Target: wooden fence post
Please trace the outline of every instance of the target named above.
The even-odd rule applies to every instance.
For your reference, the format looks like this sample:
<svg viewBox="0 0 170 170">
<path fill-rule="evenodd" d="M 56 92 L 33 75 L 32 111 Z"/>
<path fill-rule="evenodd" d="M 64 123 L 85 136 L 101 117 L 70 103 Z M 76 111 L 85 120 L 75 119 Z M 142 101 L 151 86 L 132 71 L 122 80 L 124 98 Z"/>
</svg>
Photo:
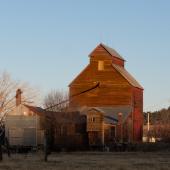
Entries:
<svg viewBox="0 0 170 170">
<path fill-rule="evenodd" d="M 1 143 L 0 146 L 0 163 L 3 159 L 2 148 L 2 147 Z M 0 142 L 1 142 L 1 141 L 0 140 Z"/>
</svg>

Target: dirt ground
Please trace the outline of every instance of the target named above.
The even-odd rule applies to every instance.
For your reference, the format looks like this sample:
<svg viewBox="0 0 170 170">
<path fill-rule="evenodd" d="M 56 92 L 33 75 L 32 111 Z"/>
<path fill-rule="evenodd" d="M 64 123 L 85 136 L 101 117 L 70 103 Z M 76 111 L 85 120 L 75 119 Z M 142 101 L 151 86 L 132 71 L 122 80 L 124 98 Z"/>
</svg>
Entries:
<svg viewBox="0 0 170 170">
<path fill-rule="evenodd" d="M 104 169 L 109 170 L 113 169 L 118 170 L 170 170 L 170 152 L 158 153 L 143 153 L 145 152 L 139 153 L 140 152 L 134 153 L 124 153 L 114 152 L 110 153 L 98 152 L 77 152 L 73 153 L 55 153 L 51 154 L 48 158 L 48 162 L 47 163 L 43 161 L 43 153 L 16 154 L 9 158 L 4 154 L 4 159 L 0 164 L 0 170 L 75 170 L 73 169 L 82 170 L 100 170 Z"/>
</svg>

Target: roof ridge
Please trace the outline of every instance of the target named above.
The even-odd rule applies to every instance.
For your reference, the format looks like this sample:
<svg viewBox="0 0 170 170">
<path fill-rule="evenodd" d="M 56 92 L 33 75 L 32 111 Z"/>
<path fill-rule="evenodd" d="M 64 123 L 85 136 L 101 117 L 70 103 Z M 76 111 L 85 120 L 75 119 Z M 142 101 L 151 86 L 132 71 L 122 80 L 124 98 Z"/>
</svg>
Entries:
<svg viewBox="0 0 170 170">
<path fill-rule="evenodd" d="M 100 43 L 101 46 L 105 48 L 106 51 L 107 49 L 107 52 L 110 52 L 108 53 L 114 57 L 118 58 L 124 61 L 126 60 L 117 52 L 117 51 L 110 47 L 102 43 Z"/>
</svg>

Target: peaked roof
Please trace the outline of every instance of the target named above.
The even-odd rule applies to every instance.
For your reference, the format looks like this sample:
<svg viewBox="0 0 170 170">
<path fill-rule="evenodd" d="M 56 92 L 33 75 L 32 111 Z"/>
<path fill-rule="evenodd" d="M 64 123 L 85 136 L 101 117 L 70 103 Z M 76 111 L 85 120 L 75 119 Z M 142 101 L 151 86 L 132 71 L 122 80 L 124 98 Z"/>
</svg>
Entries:
<svg viewBox="0 0 170 170">
<path fill-rule="evenodd" d="M 106 45 L 105 45 L 101 43 L 89 54 L 90 57 L 92 53 L 100 46 L 101 46 L 113 57 L 114 57 L 118 58 L 124 61 L 126 60 L 118 53 L 118 52 L 111 48 Z"/>
<path fill-rule="evenodd" d="M 85 121 L 83 116 L 80 116 L 79 112 L 60 112 L 48 111 L 39 107 L 27 105 L 23 105 L 39 116 L 46 116 L 51 122 L 52 120 L 55 121 L 57 123 L 83 123 Z"/>
<path fill-rule="evenodd" d="M 33 112 L 39 115 L 40 116 L 44 116 L 46 113 L 46 111 L 40 107 L 34 106 L 32 106 L 24 104 L 24 106 L 31 110 Z"/>
<path fill-rule="evenodd" d="M 112 63 L 113 68 L 115 68 L 129 83 L 133 86 L 140 89 L 144 89 L 131 74 L 123 67 L 116 64 Z M 125 61 L 115 50 L 101 43 L 102 44 L 100 44 L 91 52 L 89 56 L 91 56 L 94 51 L 100 46 L 101 46 L 112 56 L 120 59 Z M 75 80 L 89 67 L 89 65 L 73 80 L 69 85 L 69 86 L 74 83 Z"/>
<path fill-rule="evenodd" d="M 126 79 L 132 86 L 142 89 L 143 89 L 143 88 L 131 74 L 124 68 L 118 65 L 114 64 L 111 65 Z"/>
<path fill-rule="evenodd" d="M 90 110 L 94 109 L 104 114 L 104 117 L 111 120 L 115 122 L 117 122 L 118 118 L 118 113 L 122 113 L 123 119 L 124 122 L 128 116 L 132 111 L 132 107 L 128 105 L 125 106 L 121 106 L 107 107 L 89 107 L 85 106 L 78 109 L 78 111 L 79 111 L 83 114 L 85 114 Z"/>
</svg>

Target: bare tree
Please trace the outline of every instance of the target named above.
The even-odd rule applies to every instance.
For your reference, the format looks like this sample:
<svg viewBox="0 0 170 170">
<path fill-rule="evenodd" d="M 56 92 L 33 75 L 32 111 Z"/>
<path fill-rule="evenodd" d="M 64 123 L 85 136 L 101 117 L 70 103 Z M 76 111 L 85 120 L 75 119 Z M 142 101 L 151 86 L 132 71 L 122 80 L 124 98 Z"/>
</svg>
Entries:
<svg viewBox="0 0 170 170">
<path fill-rule="evenodd" d="M 4 126 L 4 119 L 9 112 L 13 110 L 16 106 L 16 99 L 15 101 L 16 94 L 16 90 L 19 89 L 24 92 L 24 95 L 22 95 L 22 103 L 25 104 L 33 104 L 36 98 L 37 94 L 37 90 L 35 90 L 28 85 L 28 83 L 25 83 L 18 81 L 13 80 L 10 75 L 6 72 L 2 72 L 4 73 L 0 73 L 0 162 L 2 159 L 2 144 L 4 143 L 8 144 L 7 140 L 5 143 Z"/>
<path fill-rule="evenodd" d="M 65 101 L 68 99 L 68 93 L 60 90 L 52 90 L 49 92 L 50 93 L 46 95 L 44 101 L 44 107 L 48 109 L 46 110 L 55 111 L 63 111 L 68 107 L 68 103 L 66 102 L 62 102 Z"/>
<path fill-rule="evenodd" d="M 0 116 L 1 118 L 8 112 L 12 109 L 13 109 L 14 105 L 13 103 L 15 96 L 14 94 L 18 84 L 17 82 L 12 80 L 9 74 L 5 72 L 1 73 L 0 74 Z"/>
<path fill-rule="evenodd" d="M 13 80 L 10 75 L 6 72 L 2 72 L 4 73 L 0 73 L 0 122 L 2 122 L 2 120 L 7 113 L 11 111 L 11 110 L 15 108 L 15 102 L 16 90 L 19 89 L 24 92 L 22 100 L 23 105 L 24 104 L 31 104 L 35 103 L 35 102 L 37 95 L 37 90 L 34 89 L 30 87 L 28 83 L 25 83 Z"/>
<path fill-rule="evenodd" d="M 160 118 L 159 120 L 154 122 L 154 133 L 156 137 L 161 139 L 162 141 L 169 142 L 170 140 L 170 114 L 169 110 L 163 109 L 165 110 L 161 110 Z"/>
<path fill-rule="evenodd" d="M 22 98 L 22 102 L 23 104 L 32 105 L 40 105 L 41 101 L 40 103 L 41 99 L 39 98 L 41 97 L 39 89 L 36 88 L 31 86 L 28 82 L 22 82 L 18 84 L 17 89 L 21 89 L 22 93 L 23 91 Z"/>
</svg>

